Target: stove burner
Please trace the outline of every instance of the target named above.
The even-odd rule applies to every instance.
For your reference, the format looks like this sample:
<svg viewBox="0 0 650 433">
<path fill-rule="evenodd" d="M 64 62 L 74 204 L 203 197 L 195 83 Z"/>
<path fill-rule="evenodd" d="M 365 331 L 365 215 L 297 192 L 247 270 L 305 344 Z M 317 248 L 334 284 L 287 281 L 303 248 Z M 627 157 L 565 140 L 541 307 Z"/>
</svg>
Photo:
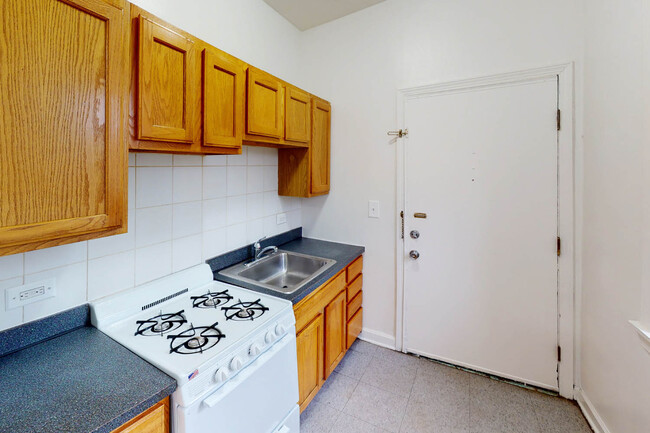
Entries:
<svg viewBox="0 0 650 433">
<path fill-rule="evenodd" d="M 173 335 L 168 335 L 167 338 L 172 340 L 170 343 L 170 353 L 187 354 L 192 354 L 201 353 L 215 346 L 222 339 L 226 337 L 217 327 L 218 323 L 214 323 L 213 325 L 209 326 L 194 327 L 193 325 L 179 334 Z"/>
<path fill-rule="evenodd" d="M 134 335 L 151 336 L 161 336 L 165 333 L 179 328 L 187 322 L 183 314 L 185 310 L 182 310 L 179 313 L 163 314 L 161 310 L 160 314 L 147 320 L 140 321 L 136 321 L 138 327 Z"/>
<path fill-rule="evenodd" d="M 264 312 L 269 310 L 269 308 L 264 306 L 260 303 L 260 298 L 256 301 L 250 302 L 242 302 L 241 300 L 236 304 L 226 307 L 221 308 L 225 311 L 226 319 L 229 320 L 243 321 L 246 320 L 255 320 L 265 313 Z"/>
<path fill-rule="evenodd" d="M 228 289 L 220 292 L 212 292 L 208 290 L 206 294 L 198 296 L 192 296 L 193 306 L 195 308 L 217 308 L 218 306 L 226 303 L 233 299 L 231 295 L 228 294 Z"/>
</svg>

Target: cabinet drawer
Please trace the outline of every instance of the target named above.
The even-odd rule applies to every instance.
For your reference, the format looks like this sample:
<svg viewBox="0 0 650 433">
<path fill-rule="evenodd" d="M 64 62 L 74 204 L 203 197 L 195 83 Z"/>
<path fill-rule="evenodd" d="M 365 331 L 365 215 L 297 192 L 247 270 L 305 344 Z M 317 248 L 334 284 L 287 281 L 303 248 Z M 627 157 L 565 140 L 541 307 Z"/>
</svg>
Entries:
<svg viewBox="0 0 650 433">
<path fill-rule="evenodd" d="M 362 320 L 363 308 L 360 308 L 348 322 L 347 327 L 347 348 L 349 349 L 360 333 L 362 329 Z"/>
<path fill-rule="evenodd" d="M 347 308 L 347 320 L 351 320 L 352 316 L 356 313 L 361 306 L 362 304 L 362 291 L 359 291 L 354 298 L 350 301 L 349 302 Z"/>
<path fill-rule="evenodd" d="M 349 283 L 347 289 L 347 298 L 348 302 L 351 302 L 354 297 L 362 290 L 363 280 L 363 274 L 361 274 L 357 276 L 358 277 L 351 282 L 353 283 Z"/>
<path fill-rule="evenodd" d="M 358 258 L 347 267 L 347 283 L 349 283 L 354 280 L 355 277 L 362 272 L 363 264 L 363 257 L 361 256 Z"/>
</svg>

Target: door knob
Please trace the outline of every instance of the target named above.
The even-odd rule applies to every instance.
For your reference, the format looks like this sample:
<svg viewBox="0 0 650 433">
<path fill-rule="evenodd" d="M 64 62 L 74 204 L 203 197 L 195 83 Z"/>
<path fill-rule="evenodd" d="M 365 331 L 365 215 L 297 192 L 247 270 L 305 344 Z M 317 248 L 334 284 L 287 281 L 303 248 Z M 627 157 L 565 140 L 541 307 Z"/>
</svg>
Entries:
<svg viewBox="0 0 650 433">
<path fill-rule="evenodd" d="M 415 230 L 412 230 L 410 233 L 411 238 L 416 239 L 417 239 L 421 236 L 420 235 L 419 231 Z"/>
<path fill-rule="evenodd" d="M 413 259 L 418 259 L 420 255 L 418 251 L 414 250 L 411 250 L 409 254 L 409 256 Z"/>
</svg>

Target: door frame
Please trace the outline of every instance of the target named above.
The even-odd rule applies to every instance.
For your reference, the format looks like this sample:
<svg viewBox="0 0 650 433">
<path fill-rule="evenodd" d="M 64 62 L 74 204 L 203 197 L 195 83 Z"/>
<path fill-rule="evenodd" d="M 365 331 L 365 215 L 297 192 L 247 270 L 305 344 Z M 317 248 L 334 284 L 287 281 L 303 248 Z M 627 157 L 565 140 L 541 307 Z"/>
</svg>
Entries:
<svg viewBox="0 0 650 433">
<path fill-rule="evenodd" d="M 575 208 L 574 151 L 575 142 L 574 105 L 574 63 L 568 63 L 551 66 L 448 82 L 399 89 L 397 93 L 397 119 L 399 128 L 407 129 L 405 108 L 408 101 L 412 99 L 513 85 L 558 77 L 558 107 L 561 111 L 561 127 L 558 133 L 558 230 L 562 241 L 562 252 L 558 261 L 558 343 L 561 348 L 561 362 L 558 362 L 558 383 L 560 395 L 570 399 L 574 399 L 575 315 Z M 408 143 L 408 134 L 403 140 L 396 140 L 396 231 L 396 282 L 395 341 L 397 350 L 405 352 L 405 308 L 404 261 L 408 259 L 404 240 L 401 236 L 402 222 L 400 212 L 405 209 L 405 147 Z"/>
</svg>

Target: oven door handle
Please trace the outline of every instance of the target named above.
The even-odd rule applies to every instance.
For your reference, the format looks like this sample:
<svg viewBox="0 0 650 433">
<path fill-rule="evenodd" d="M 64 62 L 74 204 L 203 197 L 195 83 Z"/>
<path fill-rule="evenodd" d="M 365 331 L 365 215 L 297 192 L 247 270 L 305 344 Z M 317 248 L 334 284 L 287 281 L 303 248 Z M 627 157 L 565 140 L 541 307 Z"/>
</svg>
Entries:
<svg viewBox="0 0 650 433">
<path fill-rule="evenodd" d="M 243 369 L 229 380 L 221 387 L 203 400 L 203 404 L 211 408 L 215 406 L 224 398 L 236 387 L 238 383 L 242 382 L 253 374 L 270 358 L 289 344 L 295 339 L 295 334 L 287 333 L 282 339 L 278 341 L 270 348 L 249 365 Z"/>
</svg>

